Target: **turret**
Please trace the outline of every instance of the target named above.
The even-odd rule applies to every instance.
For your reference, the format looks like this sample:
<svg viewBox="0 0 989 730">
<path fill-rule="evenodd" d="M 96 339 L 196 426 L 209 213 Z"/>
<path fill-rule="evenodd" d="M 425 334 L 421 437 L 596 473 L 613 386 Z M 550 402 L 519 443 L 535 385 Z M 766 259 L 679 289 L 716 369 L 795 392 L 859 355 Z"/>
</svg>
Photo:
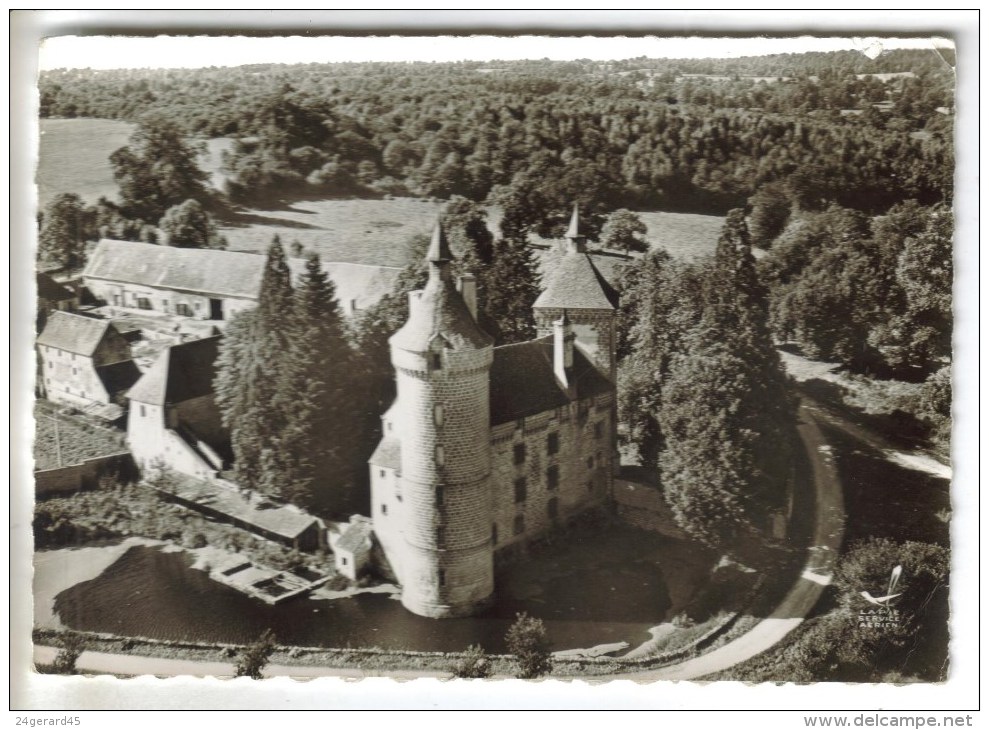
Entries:
<svg viewBox="0 0 989 730">
<path fill-rule="evenodd" d="M 569 226 L 565 234 L 567 242 L 566 247 L 566 253 L 586 253 L 586 237 L 581 233 L 580 226 L 579 207 L 575 202 Z"/>
<path fill-rule="evenodd" d="M 397 397 L 394 409 L 394 430 L 401 440 L 400 468 L 402 497 L 402 513 L 379 518 L 397 520 L 403 543 L 396 561 L 392 561 L 402 585 L 402 602 L 411 612 L 430 617 L 464 616 L 484 608 L 493 594 L 493 553 L 490 539 L 491 511 L 490 476 L 491 472 L 489 382 L 493 354 L 492 339 L 479 327 L 471 308 L 455 285 L 450 269 L 453 258 L 442 228 L 437 224 L 427 254 L 429 278 L 425 288 L 411 301 L 408 321 L 390 340 L 392 362 L 396 370 Z"/>
<path fill-rule="evenodd" d="M 619 296 L 597 269 L 591 257 L 586 251 L 586 238 L 582 232 L 579 208 L 575 205 L 566 235 L 567 247 L 546 277 L 546 287 L 532 306 L 538 334 L 541 338 L 553 333 L 555 324 L 565 313 L 576 337 L 576 343 L 611 381 L 615 383 L 616 371 L 615 344 L 616 340 L 615 319 Z"/>
</svg>

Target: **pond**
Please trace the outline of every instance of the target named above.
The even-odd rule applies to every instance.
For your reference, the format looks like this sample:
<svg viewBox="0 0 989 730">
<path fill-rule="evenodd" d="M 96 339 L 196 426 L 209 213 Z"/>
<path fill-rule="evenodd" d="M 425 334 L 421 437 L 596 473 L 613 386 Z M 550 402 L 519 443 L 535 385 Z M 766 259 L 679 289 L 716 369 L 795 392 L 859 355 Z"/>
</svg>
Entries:
<svg viewBox="0 0 989 730">
<path fill-rule="evenodd" d="M 457 651 L 478 643 L 490 652 L 503 652 L 504 634 L 520 610 L 544 620 L 554 651 L 625 641 L 633 647 L 649 639 L 648 629 L 662 622 L 688 599 L 698 576 L 684 580 L 684 566 L 692 566 L 691 573 L 708 573 L 711 563 L 684 544 L 633 529 L 609 528 L 567 545 L 548 548 L 498 575 L 496 604 L 483 615 L 468 618 L 436 620 L 419 617 L 407 611 L 395 597 L 377 592 L 336 599 L 298 598 L 272 607 L 210 579 L 205 572 L 192 568 L 192 555 L 146 546 L 133 546 L 97 577 L 77 584 L 56 595 L 54 607 L 62 623 L 73 629 L 161 639 L 229 643 L 250 643 L 266 628 L 272 628 L 281 644 L 328 647 L 374 647 L 431 651 Z M 665 560 L 677 560 L 672 582 L 666 579 L 662 565 Z"/>
</svg>

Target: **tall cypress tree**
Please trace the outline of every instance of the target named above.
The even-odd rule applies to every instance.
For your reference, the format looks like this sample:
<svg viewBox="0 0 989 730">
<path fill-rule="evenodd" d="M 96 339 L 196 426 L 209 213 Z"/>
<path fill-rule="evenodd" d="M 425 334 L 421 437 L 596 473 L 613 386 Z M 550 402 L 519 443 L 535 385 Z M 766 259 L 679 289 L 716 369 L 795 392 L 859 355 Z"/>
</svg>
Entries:
<svg viewBox="0 0 989 730">
<path fill-rule="evenodd" d="M 280 382 L 283 392 L 278 401 L 293 404 L 286 415 L 283 445 L 286 462 L 282 477 L 287 498 L 323 514 L 344 513 L 361 508 L 356 499 L 357 472 L 363 461 L 359 452 L 359 394 L 361 390 L 354 356 L 346 337 L 344 322 L 335 293 L 335 286 L 321 267 L 318 254 L 308 255 L 304 274 L 295 293 L 294 310 L 284 378 Z"/>
<path fill-rule="evenodd" d="M 280 383 L 284 379 L 289 330 L 292 322 L 292 291 L 289 268 L 279 238 L 275 236 L 269 249 L 260 289 L 258 308 L 232 320 L 225 335 L 218 364 L 217 397 L 224 423 L 230 431 L 235 460 L 235 477 L 240 486 L 282 497 L 281 473 L 285 470 L 283 441 L 287 416 L 292 404 L 287 391 Z"/>
<path fill-rule="evenodd" d="M 540 291 L 540 279 L 536 263 L 525 236 L 512 236 L 500 240 L 495 250 L 494 260 L 486 277 L 486 303 L 487 313 L 497 328 L 496 338 L 499 345 L 526 341 L 533 338 L 536 332 L 531 309 Z"/>
<path fill-rule="evenodd" d="M 767 295 L 757 277 L 742 210 L 730 211 L 714 257 L 703 283 L 704 305 L 700 321 L 684 342 L 683 354 L 674 358 L 664 388 L 660 422 L 665 445 L 659 461 L 666 495 L 683 529 L 711 544 L 729 546 L 746 533 L 764 532 L 769 515 L 783 503 L 794 447 L 794 409 L 782 365 L 769 333 Z"/>
</svg>

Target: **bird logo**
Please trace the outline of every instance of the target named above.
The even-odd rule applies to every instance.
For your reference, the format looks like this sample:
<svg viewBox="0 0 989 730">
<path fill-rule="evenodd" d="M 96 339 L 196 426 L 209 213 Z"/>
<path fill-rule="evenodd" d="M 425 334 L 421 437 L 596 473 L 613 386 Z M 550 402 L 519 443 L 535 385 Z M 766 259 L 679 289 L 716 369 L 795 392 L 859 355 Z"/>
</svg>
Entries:
<svg viewBox="0 0 989 730">
<path fill-rule="evenodd" d="M 902 595 L 902 592 L 898 593 L 894 592 L 899 582 L 902 572 L 902 565 L 897 565 L 892 571 L 888 587 L 884 596 L 874 597 L 867 591 L 861 591 L 860 594 L 871 604 L 881 607 L 886 608 L 890 607 L 895 599 Z"/>
</svg>

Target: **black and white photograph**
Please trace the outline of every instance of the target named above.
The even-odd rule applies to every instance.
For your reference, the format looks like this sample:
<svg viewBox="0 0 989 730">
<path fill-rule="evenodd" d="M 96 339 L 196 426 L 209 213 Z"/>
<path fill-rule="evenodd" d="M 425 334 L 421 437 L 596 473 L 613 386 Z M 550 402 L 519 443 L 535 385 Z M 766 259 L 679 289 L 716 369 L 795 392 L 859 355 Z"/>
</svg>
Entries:
<svg viewBox="0 0 989 730">
<path fill-rule="evenodd" d="M 32 157 L 25 236 L 11 241 L 11 257 L 24 263 L 23 302 L 11 309 L 28 338 L 11 352 L 25 390 L 12 385 L 12 417 L 25 423 L 21 454 L 12 456 L 11 515 L 26 563 L 10 574 L 30 607 L 10 641 L 27 647 L 22 675 L 70 709 L 115 709 L 110 695 L 58 694 L 71 681 L 177 677 L 259 691 L 280 679 L 433 679 L 478 693 L 518 679 L 604 692 L 615 679 L 658 688 L 753 686 L 900 688 L 899 700 L 958 678 L 958 627 L 959 574 L 977 581 L 971 544 L 959 566 L 958 521 L 977 519 L 977 477 L 970 462 L 958 484 L 958 323 L 978 318 L 953 287 L 964 250 L 977 267 L 977 231 L 960 223 L 957 202 L 959 41 L 930 14 L 900 31 L 683 33 L 681 27 L 562 32 L 382 32 L 309 29 L 222 27 L 195 33 L 196 11 L 184 11 L 184 31 L 162 12 L 160 29 L 52 33 L 37 43 L 22 145 Z M 23 707 L 46 708 L 26 689 Z"/>
</svg>

